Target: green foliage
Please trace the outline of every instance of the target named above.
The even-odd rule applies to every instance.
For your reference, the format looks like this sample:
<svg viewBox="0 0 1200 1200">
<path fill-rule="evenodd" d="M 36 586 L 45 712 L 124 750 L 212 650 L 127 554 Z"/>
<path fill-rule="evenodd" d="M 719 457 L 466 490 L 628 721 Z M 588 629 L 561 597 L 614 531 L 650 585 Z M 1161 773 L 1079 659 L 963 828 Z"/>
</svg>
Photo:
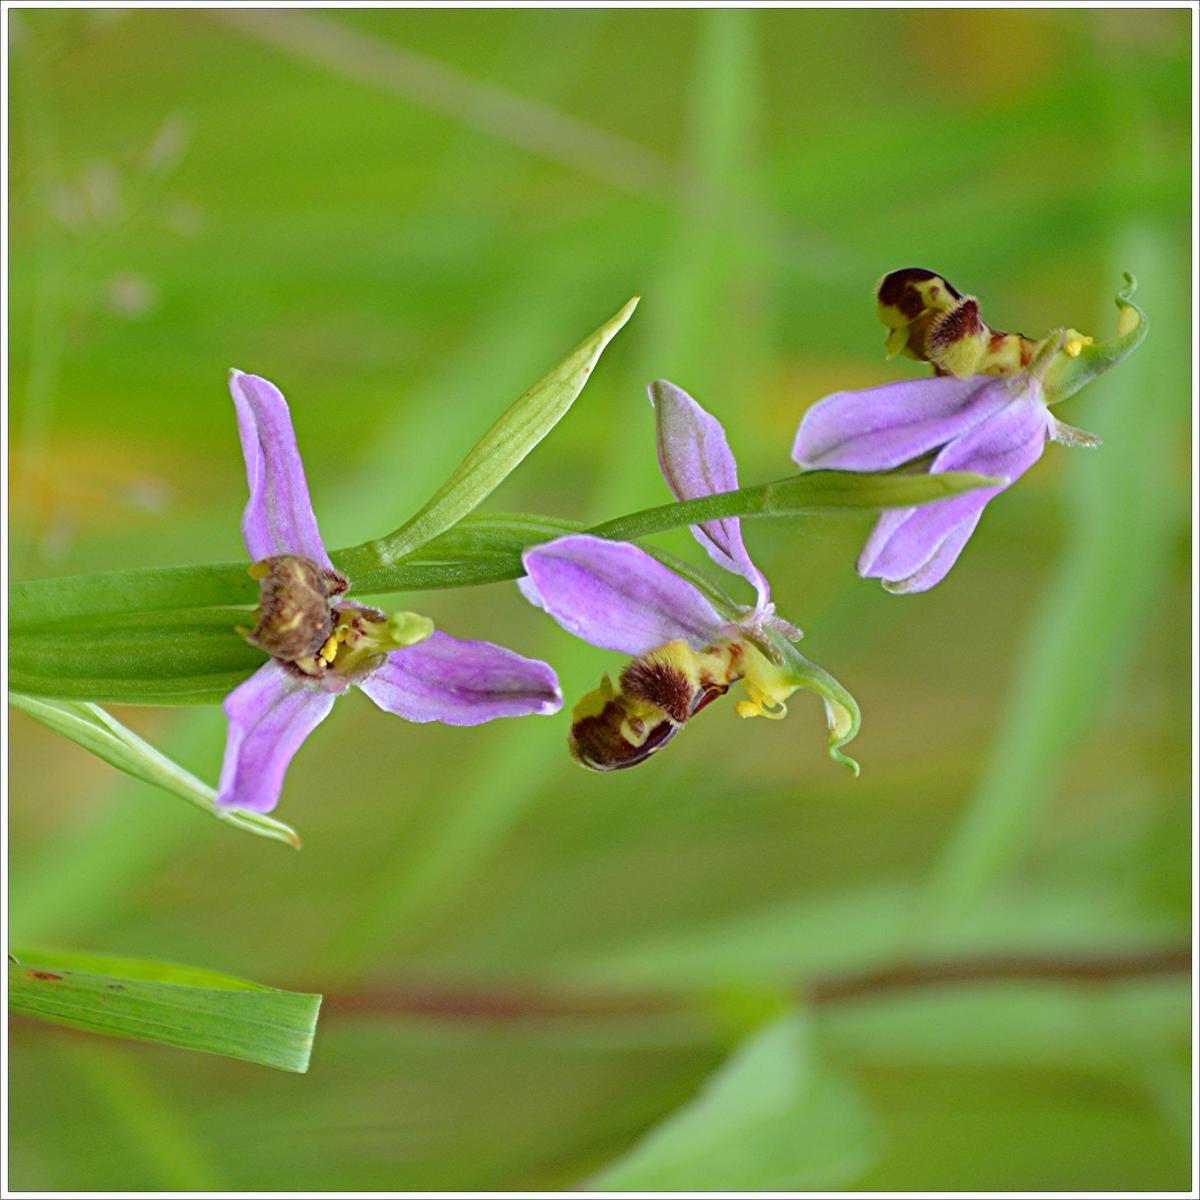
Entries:
<svg viewBox="0 0 1200 1200">
<path fill-rule="evenodd" d="M 301 1073 L 307 1072 L 321 996 L 278 990 L 199 968 L 90 954 L 15 949 L 8 966 L 9 1008 L 14 1013 L 90 1032 L 196 1050 Z"/>
<path fill-rule="evenodd" d="M 37 583 L 12 587 L 14 634 L 47 638 L 103 614 L 255 604 L 236 528 L 245 485 L 223 373 L 232 364 L 272 377 L 289 396 L 325 540 L 348 547 L 420 509 L 509 398 L 594 322 L 602 298 L 641 292 L 646 301 L 547 448 L 488 499 L 498 513 L 553 512 L 578 529 L 668 499 L 656 468 L 645 381 L 667 373 L 721 416 L 747 482 L 779 476 L 802 409 L 829 391 L 912 376 L 912 364 L 884 365 L 870 288 L 887 268 L 922 262 L 979 296 L 1000 326 L 1036 336 L 1066 324 L 1102 339 L 1112 330 L 1111 281 L 1132 269 L 1155 325 L 1136 355 L 1055 412 L 1106 439 L 1095 452 L 1056 447 L 988 512 L 953 574 L 926 596 L 895 598 L 853 576 L 867 514 L 747 523 L 746 536 L 813 658 L 836 671 L 863 704 L 858 781 L 824 759 L 818 701 L 797 697 L 786 725 L 738 721 L 718 702 L 647 768 L 597 781 L 565 760 L 565 717 L 460 731 L 402 725 L 357 696 L 341 703 L 295 761 L 287 802 L 306 832 L 304 855 L 276 854 L 62 744 L 23 712 L 11 713 L 10 920 L 18 942 L 108 946 L 156 957 L 216 962 L 327 993 L 313 1072 L 304 1077 L 13 1021 L 9 1186 L 38 1190 L 559 1190 L 596 1177 L 698 1096 L 728 1053 L 728 1024 L 708 1019 L 715 988 L 776 992 L 890 965 L 898 953 L 1093 955 L 1186 943 L 1190 933 L 1190 381 L 1190 14 L 1177 11 L 539 10 L 259 13 L 256 29 L 221 13 L 25 11 L 11 13 L 11 577 Z M 1190 1184 L 1187 977 L 1156 980 L 939 986 L 813 1006 L 814 1060 L 869 1110 L 855 1190 L 1185 1190 Z M 457 636 L 490 638 L 554 662 L 570 702 L 620 660 L 570 641 L 504 585 L 405 600 Z M 503 575 L 528 534 L 477 513 L 393 567 L 404 589 Z M 138 714 L 154 744 L 202 779 L 221 761 L 221 711 L 201 705 Z M 104 208 L 108 165 L 135 177 L 148 142 L 173 113 L 193 132 L 171 177 Z M 581 1017 L 540 1016 L 528 1000 L 556 987 L 580 1001 Z M 994 786 L 1005 804 L 968 839 L 958 824 Z M 635 1001 L 665 991 L 695 1003 L 681 1014 L 641 1013 Z M 708 571 L 686 533 L 672 532 L 663 548 Z M 938 848 L 964 845 L 952 873 Z"/>
<path fill-rule="evenodd" d="M 860 474 L 830 471 L 797 474 L 788 478 L 648 510 L 597 525 L 589 532 L 619 540 L 635 539 L 682 525 L 729 517 L 771 517 L 793 519 L 818 514 L 917 506 L 994 484 L 992 478 L 966 472 L 944 472 L 937 474 Z"/>
<path fill-rule="evenodd" d="M 264 654 L 240 638 L 235 629 L 254 625 L 251 610 L 213 608 L 196 610 L 184 608 L 146 613 L 134 610 L 118 615 L 80 618 L 52 631 L 32 626 L 13 630 L 10 637 L 10 684 L 24 694 L 130 704 L 217 704 L 234 687 L 265 662 Z"/>
<path fill-rule="evenodd" d="M 852 1087 L 822 1066 L 812 1053 L 807 1022 L 798 1013 L 789 1013 L 747 1038 L 711 1078 L 696 1097 L 651 1129 L 628 1153 L 588 1182 L 591 1189 L 605 1191 L 813 1190 L 842 1188 L 859 1176 L 874 1154 L 875 1123 Z"/>
</svg>

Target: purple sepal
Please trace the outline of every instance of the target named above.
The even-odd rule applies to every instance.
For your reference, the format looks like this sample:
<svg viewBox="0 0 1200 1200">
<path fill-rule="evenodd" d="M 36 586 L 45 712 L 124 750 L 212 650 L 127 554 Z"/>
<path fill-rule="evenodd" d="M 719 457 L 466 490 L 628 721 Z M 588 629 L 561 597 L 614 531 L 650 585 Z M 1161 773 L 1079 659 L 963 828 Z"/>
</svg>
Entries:
<svg viewBox="0 0 1200 1200">
<path fill-rule="evenodd" d="M 865 390 L 834 393 L 817 402 L 803 415 L 791 455 L 801 468 L 861 471 L 889 470 L 920 457 L 964 434 L 1006 406 L 1013 399 L 1009 383 L 998 377 L 978 376 L 962 379 L 946 376 L 891 384 Z"/>
<path fill-rule="evenodd" d="M 226 697 L 222 706 L 228 722 L 227 737 L 216 801 L 218 805 L 268 813 L 276 806 L 288 766 L 307 736 L 328 715 L 336 696 L 316 683 L 304 680 L 272 659 Z"/>
<path fill-rule="evenodd" d="M 550 615 L 568 632 L 595 646 L 638 656 L 678 638 L 701 650 L 720 636 L 726 624 L 705 597 L 695 588 L 637 546 L 582 534 L 567 536 L 526 551 L 523 560 L 528 577 L 521 587 L 524 595 Z"/>
<path fill-rule="evenodd" d="M 254 561 L 281 554 L 301 555 L 324 567 L 332 567 L 317 526 L 287 404 L 279 389 L 263 378 L 232 370 L 229 377 L 230 391 L 235 405 L 250 494 L 242 516 L 242 534 L 249 557 Z"/>
<path fill-rule="evenodd" d="M 994 413 L 945 446 L 932 463 L 930 473 L 958 470 L 1006 478 L 1005 485 L 975 491 L 919 507 L 884 512 L 864 546 L 858 565 L 860 576 L 882 578 L 890 591 L 915 592 L 927 590 L 945 577 L 973 532 L 987 503 L 1029 469 L 1041 456 L 1050 428 L 1050 417 L 1034 384 L 1030 384 Z"/>
<path fill-rule="evenodd" d="M 382 709 L 415 723 L 436 722 L 458 726 L 476 725 L 499 718 L 555 713 L 561 708 L 562 699 L 555 673 L 545 662 L 525 658 L 508 649 L 485 641 L 462 641 L 436 630 L 426 641 L 389 653 L 383 664 L 356 684 Z"/>
</svg>

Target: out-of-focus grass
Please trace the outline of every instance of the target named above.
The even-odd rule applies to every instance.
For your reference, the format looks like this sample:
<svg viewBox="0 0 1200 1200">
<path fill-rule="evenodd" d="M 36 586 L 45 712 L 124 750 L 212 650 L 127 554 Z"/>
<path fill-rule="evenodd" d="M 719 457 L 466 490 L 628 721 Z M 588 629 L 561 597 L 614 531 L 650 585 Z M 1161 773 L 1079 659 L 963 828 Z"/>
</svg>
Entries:
<svg viewBox="0 0 1200 1200">
<path fill-rule="evenodd" d="M 911 942 L 913 901 L 928 896 L 948 949 L 1078 953 L 1174 943 L 1188 926 L 1188 330 L 1188 195 L 1188 20 L 1174 12 L 407 12 L 322 13 L 319 17 L 640 145 L 688 181 L 678 194 L 610 184 L 372 82 L 302 60 L 202 12 L 15 14 L 11 312 L 14 560 L 23 575 L 237 557 L 244 484 L 223 372 L 231 364 L 275 378 L 289 396 L 326 540 L 346 545 L 391 529 L 428 497 L 496 413 L 630 293 L 644 299 L 569 417 L 495 497 L 495 504 L 599 519 L 661 498 L 644 383 L 662 374 L 687 387 L 726 422 L 747 483 L 782 474 L 799 412 L 823 393 L 916 371 L 883 363 L 869 289 L 884 269 L 920 262 L 978 295 L 996 324 L 1035 334 L 1062 322 L 1105 334 L 1118 269 L 1137 272 L 1154 328 L 1137 358 L 1072 402 L 1067 418 L 1108 438 L 1094 454 L 1056 448 L 989 512 L 952 576 L 926 597 L 893 598 L 852 576 L 863 520 L 747 527 L 785 613 L 807 629 L 807 650 L 853 688 L 864 710 L 858 782 L 826 763 L 818 706 L 797 703 L 786 723 L 738 722 L 717 705 L 647 767 L 608 779 L 582 774 L 565 759 L 565 717 L 464 730 L 409 726 L 347 700 L 298 757 L 280 813 L 305 836 L 301 855 L 254 843 L 113 777 L 17 714 L 12 717 L 12 930 L 18 938 L 211 964 L 277 985 L 336 994 L 303 1079 L 208 1059 L 180 1074 L 178 1053 L 13 1025 L 12 1187 L 565 1187 L 595 1175 L 699 1089 L 734 1041 L 724 1024 L 641 1018 L 505 1022 L 358 1008 L 348 1001 L 394 984 L 759 991 L 888 959 Z M 814 1025 L 820 1056 L 874 1111 L 880 1138 L 853 1186 L 893 1188 L 1185 1187 L 1186 987 L 1170 979 L 1150 985 L 988 985 L 820 1007 Z M 571 642 L 506 587 L 405 598 L 454 633 L 492 637 L 556 662 L 568 699 L 590 688 L 614 658 Z M 203 778 L 215 778 L 223 731 L 217 711 L 120 714 Z M 189 149 L 134 216 L 105 201 L 109 163 L 129 177 L 169 115 L 191 127 Z M 962 872 L 943 864 L 982 785 L 1019 795 L 1020 837 L 982 836 Z M 1023 697 L 1087 695 L 1061 744 L 1019 734 Z M 1036 650 L 1070 600 L 1082 613 L 1074 654 Z M 46 207 L 67 183 L 94 217 L 65 228 Z M 1103 563 L 1114 587 L 1055 583 L 1082 562 Z M 70 269 L 58 309 L 45 248 L 50 238 Z M 1122 575 L 1117 546 L 1141 565 Z"/>
</svg>

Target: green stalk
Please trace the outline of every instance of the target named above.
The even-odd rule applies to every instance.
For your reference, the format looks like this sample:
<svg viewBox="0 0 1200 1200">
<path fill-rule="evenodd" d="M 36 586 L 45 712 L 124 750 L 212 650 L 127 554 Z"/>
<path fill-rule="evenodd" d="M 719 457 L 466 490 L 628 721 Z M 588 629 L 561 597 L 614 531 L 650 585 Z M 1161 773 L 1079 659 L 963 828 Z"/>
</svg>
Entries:
<svg viewBox="0 0 1200 1200">
<path fill-rule="evenodd" d="M 592 527 L 585 532 L 615 540 L 634 540 L 691 524 L 732 517 L 794 517 L 821 513 L 903 507 L 931 502 L 996 482 L 986 477 L 957 471 L 937 474 L 859 474 L 839 472 L 812 472 L 685 502 L 658 505 Z M 42 631 L 63 622 L 105 623 L 126 614 L 256 604 L 258 588 L 243 566 L 233 563 L 161 568 L 156 567 L 17 583 L 10 587 L 10 628 Z M 331 553 L 334 564 L 350 578 L 359 595 L 472 586 L 515 579 L 522 575 L 522 549 L 580 529 L 577 523 L 540 515 L 520 514 L 503 517 L 469 518 L 395 562 L 389 537 Z"/>
</svg>

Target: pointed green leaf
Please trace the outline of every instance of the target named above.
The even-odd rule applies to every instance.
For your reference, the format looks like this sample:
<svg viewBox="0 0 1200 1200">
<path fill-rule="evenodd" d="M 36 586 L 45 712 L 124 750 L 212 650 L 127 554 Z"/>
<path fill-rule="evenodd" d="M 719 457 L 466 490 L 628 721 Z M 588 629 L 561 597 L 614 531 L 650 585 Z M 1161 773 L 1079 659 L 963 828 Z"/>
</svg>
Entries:
<svg viewBox="0 0 1200 1200">
<path fill-rule="evenodd" d="M 605 347 L 630 318 L 639 300 L 635 296 L 612 318 L 576 347 L 569 355 L 508 408 L 468 454 L 430 501 L 401 527 L 375 544 L 381 561 L 393 563 L 442 533 L 476 508 L 509 475 L 564 416 L 578 396 Z"/>
<path fill-rule="evenodd" d="M 13 583 L 9 587 L 9 613 L 10 631 L 27 629 L 40 632 L 68 621 L 103 616 L 117 619 L 127 613 L 257 604 L 259 584 L 247 574 L 246 563 L 221 563 L 170 567 L 150 567 L 40 579 Z"/>
<path fill-rule="evenodd" d="M 262 652 L 249 645 L 237 634 L 237 627 L 253 625 L 253 614 L 247 610 L 211 608 L 83 617 L 46 628 L 23 627 L 11 630 L 9 645 L 9 683 L 13 690 L 32 695 L 132 704 L 176 704 L 215 703 L 266 661 Z"/>
<path fill-rule="evenodd" d="M 866 1167 L 875 1153 L 876 1132 L 873 1119 L 850 1086 L 821 1067 L 812 1057 L 806 1023 L 792 1012 L 747 1038 L 693 1099 L 648 1132 L 630 1151 L 588 1182 L 589 1189 L 607 1191 L 755 1191 L 840 1188 L 852 1182 Z"/>
<path fill-rule="evenodd" d="M 12 705 L 124 772 L 181 798 L 220 820 L 237 828 L 299 848 L 301 839 L 291 827 L 267 815 L 215 807 L 215 791 L 130 730 L 103 709 L 92 703 L 45 699 L 10 692 L 9 700 Z"/>
<path fill-rule="evenodd" d="M 241 979 L 189 967 L 104 956 L 37 950 L 17 950 L 9 957 L 8 978 L 10 1012 L 90 1032 L 157 1043 L 226 1056 L 299 1073 L 307 1071 L 321 996 L 272 989 Z"/>
</svg>

